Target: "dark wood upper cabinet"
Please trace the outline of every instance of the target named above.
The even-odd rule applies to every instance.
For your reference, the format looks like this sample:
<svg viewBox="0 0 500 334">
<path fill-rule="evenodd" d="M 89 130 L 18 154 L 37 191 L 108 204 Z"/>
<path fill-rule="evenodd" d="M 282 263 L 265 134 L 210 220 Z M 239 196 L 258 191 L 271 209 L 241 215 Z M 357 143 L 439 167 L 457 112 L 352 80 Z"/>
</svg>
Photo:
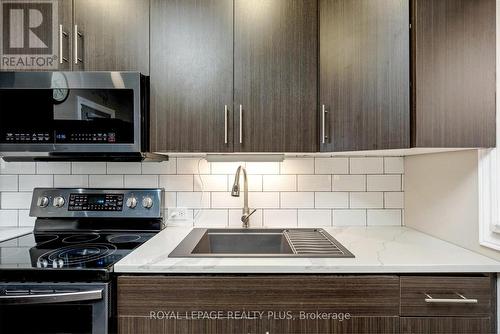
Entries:
<svg viewBox="0 0 500 334">
<path fill-rule="evenodd" d="M 234 79 L 234 150 L 248 152 L 317 152 L 317 1 L 301 0 L 234 0 Z"/>
<path fill-rule="evenodd" d="M 413 0 L 413 57 L 414 61 L 413 74 L 413 145 L 420 147 L 495 147 L 496 127 L 495 96 L 496 82 L 496 23 L 495 19 L 496 7 L 496 0 Z"/>
<path fill-rule="evenodd" d="M 320 100 L 320 125 L 319 138 L 321 152 L 408 148 L 410 143 L 410 66 L 409 0 L 320 0 L 320 65 L 319 70 Z"/>
<path fill-rule="evenodd" d="M 157 151 L 197 152 L 229 152 L 233 150 L 232 132 L 233 70 L 233 0 L 152 0 L 151 5 L 151 133 L 152 150 Z"/>
<path fill-rule="evenodd" d="M 74 0 L 74 25 L 78 30 L 78 35 L 76 39 L 76 47 L 71 58 L 73 69 L 79 71 L 138 71 L 149 75 L 149 0 Z M 73 34 L 72 40 L 75 45 L 74 35 Z"/>
</svg>

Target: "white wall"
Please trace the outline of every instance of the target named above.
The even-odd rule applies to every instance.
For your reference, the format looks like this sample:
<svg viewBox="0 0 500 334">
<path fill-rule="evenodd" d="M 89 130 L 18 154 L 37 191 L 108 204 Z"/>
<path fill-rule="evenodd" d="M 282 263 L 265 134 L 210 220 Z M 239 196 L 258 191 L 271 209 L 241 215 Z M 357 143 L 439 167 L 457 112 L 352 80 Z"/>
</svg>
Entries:
<svg viewBox="0 0 500 334">
<path fill-rule="evenodd" d="M 478 196 L 478 154 L 476 150 L 413 156 L 405 157 L 405 202 L 404 221 L 406 226 L 411 227 L 444 240 L 491 257 L 500 260 L 500 252 L 479 245 Z"/>
</svg>

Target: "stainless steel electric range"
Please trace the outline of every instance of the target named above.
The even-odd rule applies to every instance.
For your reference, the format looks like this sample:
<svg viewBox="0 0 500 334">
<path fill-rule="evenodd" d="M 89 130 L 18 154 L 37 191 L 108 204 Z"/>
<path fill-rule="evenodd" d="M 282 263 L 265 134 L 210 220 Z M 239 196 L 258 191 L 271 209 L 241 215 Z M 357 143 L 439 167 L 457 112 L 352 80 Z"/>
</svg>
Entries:
<svg viewBox="0 0 500 334">
<path fill-rule="evenodd" d="M 163 205 L 163 189 L 72 189 L 36 188 L 33 193 L 30 215 L 37 217 L 33 233 L 0 243 L 0 333 L 106 333 L 115 331 L 113 318 L 115 313 L 115 279 L 112 274 L 114 264 L 160 231 L 162 227 Z"/>
</svg>

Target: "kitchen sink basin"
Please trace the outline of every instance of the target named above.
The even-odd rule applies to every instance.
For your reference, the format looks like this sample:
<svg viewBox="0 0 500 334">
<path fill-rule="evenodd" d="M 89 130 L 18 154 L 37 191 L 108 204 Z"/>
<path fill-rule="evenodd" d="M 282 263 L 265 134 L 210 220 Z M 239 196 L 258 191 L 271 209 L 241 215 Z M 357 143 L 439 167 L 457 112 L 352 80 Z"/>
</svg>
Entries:
<svg viewBox="0 0 500 334">
<path fill-rule="evenodd" d="M 323 229 L 212 229 L 196 228 L 191 231 L 172 252 L 168 257 L 337 257 L 355 257 L 349 251 Z"/>
</svg>

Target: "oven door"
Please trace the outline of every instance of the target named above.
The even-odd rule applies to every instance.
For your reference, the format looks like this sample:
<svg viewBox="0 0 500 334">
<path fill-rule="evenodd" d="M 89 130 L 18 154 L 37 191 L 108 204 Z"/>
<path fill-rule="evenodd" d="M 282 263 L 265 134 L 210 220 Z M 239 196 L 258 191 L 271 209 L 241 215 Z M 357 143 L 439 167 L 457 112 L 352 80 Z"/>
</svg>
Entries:
<svg viewBox="0 0 500 334">
<path fill-rule="evenodd" d="M 103 152 L 139 152 L 144 151 L 141 143 L 144 133 L 147 110 L 144 100 L 146 80 L 140 73 L 128 72 L 0 72 L 0 152 L 49 152 L 54 153 Z"/>
<path fill-rule="evenodd" d="M 109 299 L 109 283 L 59 283 L 51 284 L 39 283 L 35 284 L 25 283 L 0 283 L 0 333 L 90 333 L 94 334 L 101 333 L 108 333 L 110 316 Z"/>
</svg>

